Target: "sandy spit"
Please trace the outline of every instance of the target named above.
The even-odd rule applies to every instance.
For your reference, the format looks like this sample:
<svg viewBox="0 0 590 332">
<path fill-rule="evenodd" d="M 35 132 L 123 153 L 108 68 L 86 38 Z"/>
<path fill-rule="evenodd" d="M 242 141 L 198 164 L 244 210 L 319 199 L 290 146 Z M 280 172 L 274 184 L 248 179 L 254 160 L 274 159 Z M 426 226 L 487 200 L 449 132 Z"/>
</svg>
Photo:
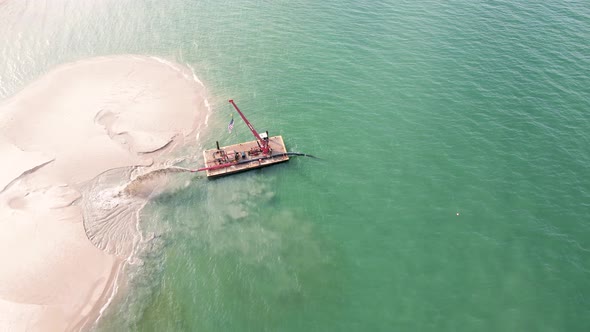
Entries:
<svg viewBox="0 0 590 332">
<path fill-rule="evenodd" d="M 196 128 L 205 121 L 207 114 L 204 88 L 187 68 L 153 58 L 137 56 L 115 56 L 89 59 L 61 66 L 42 77 L 16 95 L 0 104 L 0 301 L 0 331 L 53 331 L 87 329 L 98 317 L 100 308 L 107 302 L 126 258 L 97 248 L 90 241 L 85 233 L 80 203 L 84 186 L 108 170 L 125 167 L 156 164 L 163 161 L 177 147 L 194 142 Z"/>
</svg>

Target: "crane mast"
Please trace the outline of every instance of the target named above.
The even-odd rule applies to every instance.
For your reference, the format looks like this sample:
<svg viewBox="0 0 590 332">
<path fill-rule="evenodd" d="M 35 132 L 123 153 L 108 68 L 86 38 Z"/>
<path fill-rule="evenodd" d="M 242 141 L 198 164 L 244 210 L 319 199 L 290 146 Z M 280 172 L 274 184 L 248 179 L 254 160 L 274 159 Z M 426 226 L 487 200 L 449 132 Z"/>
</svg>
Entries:
<svg viewBox="0 0 590 332">
<path fill-rule="evenodd" d="M 250 122 L 247 119 L 234 102 L 232 98 L 229 101 L 233 106 L 238 113 L 251 131 L 257 140 L 260 146 L 262 153 L 266 155 L 270 152 L 268 144 L 268 140 L 261 138 L 261 137 Z"/>
</svg>

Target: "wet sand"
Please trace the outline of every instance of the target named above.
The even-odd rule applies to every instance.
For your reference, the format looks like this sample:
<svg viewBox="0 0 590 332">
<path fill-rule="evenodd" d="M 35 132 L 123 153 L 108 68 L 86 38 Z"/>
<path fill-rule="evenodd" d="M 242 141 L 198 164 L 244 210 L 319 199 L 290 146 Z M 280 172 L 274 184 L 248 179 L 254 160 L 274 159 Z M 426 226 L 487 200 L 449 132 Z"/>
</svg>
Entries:
<svg viewBox="0 0 590 332">
<path fill-rule="evenodd" d="M 76 330 L 87 327 L 99 318 L 99 312 L 112 296 L 116 281 L 131 251 L 104 250 L 90 241 L 84 227 L 84 219 L 93 214 L 84 212 L 96 202 L 96 197 L 85 195 L 88 185 L 110 170 L 141 166 L 158 166 L 178 147 L 193 143 L 197 128 L 206 120 L 207 108 L 204 88 L 187 68 L 147 57 L 131 56 L 116 56 L 90 59 L 62 66 L 48 73 L 0 105 L 0 155 L 2 159 L 0 174 L 0 318 L 0 330 Z M 129 214 L 112 213 L 106 216 L 110 224 L 124 222 L 138 214 L 134 212 Z"/>
</svg>

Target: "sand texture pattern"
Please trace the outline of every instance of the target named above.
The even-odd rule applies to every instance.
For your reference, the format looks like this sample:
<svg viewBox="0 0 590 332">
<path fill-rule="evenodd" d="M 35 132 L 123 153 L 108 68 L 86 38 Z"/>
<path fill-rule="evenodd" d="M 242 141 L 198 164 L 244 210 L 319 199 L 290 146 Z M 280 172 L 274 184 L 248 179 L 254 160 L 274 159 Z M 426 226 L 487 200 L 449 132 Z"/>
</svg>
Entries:
<svg viewBox="0 0 590 332">
<path fill-rule="evenodd" d="M 99 312 L 112 295 L 116 280 L 132 250 L 104 250 L 90 241 L 84 227 L 84 210 L 98 204 L 95 196 L 86 196 L 85 190 L 105 173 L 120 174 L 112 170 L 154 165 L 164 161 L 175 148 L 194 141 L 196 131 L 206 114 L 206 102 L 204 89 L 187 68 L 149 57 L 118 56 L 90 59 L 59 67 L 45 75 L 0 105 L 0 262 L 0 330 L 60 330 L 76 330 L 86 327 L 99 317 Z M 112 213 L 104 217 L 109 225 L 127 222 L 138 214 L 136 210 L 127 214 Z M 114 210 L 128 207 L 123 200 L 112 204 Z M 133 242 L 129 237 L 117 240 Z M 132 242 L 121 246 L 133 248 Z"/>
</svg>

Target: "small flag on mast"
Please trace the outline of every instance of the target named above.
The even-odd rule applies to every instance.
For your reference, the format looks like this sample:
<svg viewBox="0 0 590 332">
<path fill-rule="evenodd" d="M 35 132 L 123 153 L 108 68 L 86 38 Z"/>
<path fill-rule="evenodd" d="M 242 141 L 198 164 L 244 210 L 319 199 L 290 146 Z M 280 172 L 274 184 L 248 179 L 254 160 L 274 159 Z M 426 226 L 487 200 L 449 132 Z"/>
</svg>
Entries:
<svg viewBox="0 0 590 332">
<path fill-rule="evenodd" d="M 230 123 L 228 125 L 228 129 L 229 133 L 231 133 L 233 129 L 234 125 L 233 113 L 232 116 Z"/>
</svg>

